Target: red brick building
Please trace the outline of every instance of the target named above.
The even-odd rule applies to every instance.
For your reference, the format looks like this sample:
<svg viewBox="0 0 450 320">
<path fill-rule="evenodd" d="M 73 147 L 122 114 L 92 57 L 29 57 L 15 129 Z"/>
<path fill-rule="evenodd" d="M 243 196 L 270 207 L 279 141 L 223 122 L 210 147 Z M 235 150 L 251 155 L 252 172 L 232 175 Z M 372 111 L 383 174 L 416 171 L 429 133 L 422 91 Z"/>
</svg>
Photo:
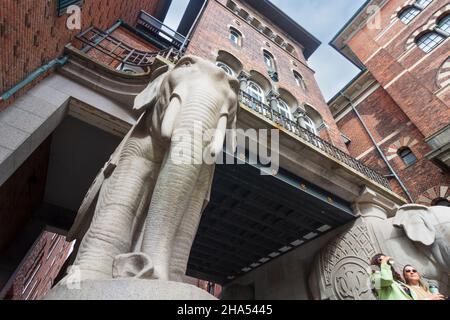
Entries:
<svg viewBox="0 0 450 320">
<path fill-rule="evenodd" d="M 19 299 L 37 299 L 42 297 L 54 283 L 60 269 L 71 249 L 64 241 L 64 235 L 71 226 L 85 194 L 99 170 L 137 119 L 130 108 L 135 97 L 151 81 L 152 71 L 159 66 L 172 64 L 184 53 L 197 55 L 209 60 L 240 81 L 241 88 L 238 120 L 240 125 L 281 129 L 286 167 L 283 171 L 285 181 L 292 179 L 291 189 L 268 187 L 269 195 L 239 186 L 216 195 L 232 202 L 246 213 L 237 217 L 227 203 L 218 203 L 229 215 L 213 216 L 206 224 L 203 241 L 193 252 L 194 260 L 189 271 L 191 276 L 224 284 L 265 264 L 355 219 L 350 205 L 367 186 L 399 202 L 403 201 L 388 189 L 388 181 L 369 167 L 385 168 L 375 159 L 367 162 L 368 168 L 348 155 L 366 152 L 368 139 L 346 145 L 342 132 L 350 137 L 352 132 L 335 121 L 336 112 L 329 108 L 321 93 L 308 60 L 321 42 L 267 0 L 216 0 L 191 2 L 177 32 L 166 27 L 161 23 L 171 1 L 143 1 L 87 0 L 83 2 L 80 30 L 67 30 L 65 25 L 69 16 L 60 16 L 59 1 L 42 3 L 35 0 L 36 10 L 26 1 L 15 7 L 3 4 L 0 18 L 0 35 L 5 51 L 1 61 L 2 71 L 0 121 L 0 298 Z M 219 296 L 222 290 L 221 286 L 191 278 L 185 280 Z M 381 92 L 379 98 L 394 108 L 400 104 Z M 441 111 L 442 106 L 437 98 L 429 100 Z M 243 208 L 249 194 L 253 205 Z M 405 120 L 399 115 L 391 128 Z M 303 265 L 306 271 L 312 260 L 304 260 Z M 234 191 L 243 193 L 236 202 Z M 417 134 L 426 135 L 418 128 Z"/>
<path fill-rule="evenodd" d="M 195 29 L 187 51 L 192 54 L 227 65 L 232 73 L 241 79 L 245 78 L 256 89 L 251 89 L 251 94 L 267 104 L 271 104 L 272 97 L 278 97 L 281 102 L 281 107 L 291 119 L 297 121 L 300 114 L 306 114 L 305 118 L 309 128 L 321 137 L 346 152 L 347 151 L 337 127 L 315 79 L 315 72 L 308 64 L 307 60 L 320 44 L 318 40 L 268 1 L 244 1 L 216 0 L 208 2 Z M 274 80 L 270 76 L 269 71 L 276 71 L 278 79 Z M 189 21 L 183 21 L 179 29 L 188 29 L 183 26 Z"/>
<path fill-rule="evenodd" d="M 0 38 L 1 50 L 0 63 L 2 74 L 0 81 L 0 92 L 5 92 L 38 68 L 63 54 L 65 45 L 73 40 L 74 36 L 83 30 L 92 25 L 105 30 L 109 28 L 119 19 L 134 25 L 139 11 L 143 10 L 155 16 L 163 19 L 170 5 L 170 1 L 131 0 L 132 1 L 109 0 L 105 1 L 85 0 L 81 6 L 80 29 L 68 29 L 66 25 L 73 15 L 72 11 L 66 14 L 67 5 L 80 3 L 80 1 L 55 1 L 21 0 L 19 1 L 3 1 L 0 5 Z M 0 111 L 13 101 L 9 99 L 8 102 L 0 102 Z"/>
<path fill-rule="evenodd" d="M 137 23 L 141 9 L 163 21 L 171 1 L 121 0 L 48 1 L 34 0 L 22 0 L 18 1 L 1 1 L 0 7 L 0 112 L 10 115 L 0 121 L 0 134 L 2 142 L 0 149 L 0 163 L 11 163 L 0 170 L 0 253 L 0 299 L 40 299 L 51 287 L 69 253 L 71 245 L 65 242 L 64 232 L 47 224 L 45 197 L 49 163 L 51 155 L 52 136 L 42 132 L 40 136 L 46 139 L 35 149 L 28 145 L 22 152 L 23 157 L 13 157 L 11 150 L 18 146 L 11 144 L 13 138 L 6 133 L 10 128 L 19 136 L 24 137 L 30 132 L 42 130 L 43 126 L 38 126 L 38 105 L 41 100 L 35 97 L 28 104 L 30 108 L 35 108 L 36 113 L 31 117 L 37 121 L 33 128 L 26 128 L 29 123 L 23 119 L 16 118 L 15 122 L 5 122 L 7 118 L 11 119 L 23 112 L 13 106 L 14 102 L 54 71 L 54 67 L 61 61 L 53 60 L 62 56 L 67 44 L 75 40 L 74 36 L 92 25 L 104 30 L 108 29 L 119 39 L 124 39 L 138 49 L 154 51 L 155 47 L 142 40 L 140 47 L 134 39 L 138 37 L 128 30 Z M 72 11 L 67 12 L 68 5 L 81 5 L 81 15 L 77 18 Z M 68 28 L 66 23 L 79 18 L 80 29 Z M 7 172 L 12 166 L 16 169 L 11 176 Z M 32 139 L 22 141 L 26 144 L 33 143 Z"/>
<path fill-rule="evenodd" d="M 349 139 L 348 146 L 351 155 L 389 176 L 392 186 L 397 192 L 411 201 L 427 205 L 449 205 L 450 195 L 449 155 L 450 145 L 450 84 L 449 79 L 450 53 L 450 3 L 445 0 L 428 0 L 408 1 L 398 0 L 380 1 L 367 1 L 330 43 L 351 61 L 362 69 L 360 74 L 329 102 L 329 106 L 342 133 Z"/>
</svg>

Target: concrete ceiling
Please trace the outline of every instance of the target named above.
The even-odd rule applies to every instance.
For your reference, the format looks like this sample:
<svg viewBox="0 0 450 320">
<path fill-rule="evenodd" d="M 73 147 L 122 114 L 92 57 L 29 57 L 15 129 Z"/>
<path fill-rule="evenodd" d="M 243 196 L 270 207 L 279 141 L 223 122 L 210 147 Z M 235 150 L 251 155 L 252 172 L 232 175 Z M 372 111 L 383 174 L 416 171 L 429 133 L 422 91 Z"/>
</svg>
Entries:
<svg viewBox="0 0 450 320">
<path fill-rule="evenodd" d="M 77 212 L 86 193 L 97 174 L 109 158 L 119 144 L 121 139 L 83 122 L 72 117 L 68 116 L 55 131 L 53 135 L 48 170 L 46 191 L 45 193 L 44 202 L 76 212 Z"/>
</svg>

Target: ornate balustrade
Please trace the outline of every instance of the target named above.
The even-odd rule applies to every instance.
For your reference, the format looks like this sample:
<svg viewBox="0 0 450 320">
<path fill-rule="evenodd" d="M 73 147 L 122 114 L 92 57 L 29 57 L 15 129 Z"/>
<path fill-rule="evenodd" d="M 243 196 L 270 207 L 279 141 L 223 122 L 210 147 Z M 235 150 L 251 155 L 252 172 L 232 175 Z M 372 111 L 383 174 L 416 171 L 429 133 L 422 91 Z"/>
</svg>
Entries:
<svg viewBox="0 0 450 320">
<path fill-rule="evenodd" d="M 296 135 L 297 137 L 319 149 L 335 159 L 347 165 L 353 169 L 361 173 L 373 181 L 383 186 L 388 189 L 391 189 L 389 181 L 379 173 L 368 167 L 346 153 L 332 145 L 328 142 L 322 139 L 315 134 L 302 127 L 296 122 L 286 117 L 277 111 L 246 93 L 242 91 L 240 93 L 240 102 L 263 116 L 268 120 L 288 130 Z"/>
<path fill-rule="evenodd" d="M 173 62 L 177 61 L 181 55 L 178 49 L 171 47 L 158 51 L 143 51 L 135 48 L 123 41 L 118 39 L 110 34 L 104 31 L 94 27 L 90 27 L 75 37 L 89 49 L 95 49 L 117 61 L 124 65 L 144 68 L 152 65 L 158 55 L 159 56 Z"/>
</svg>

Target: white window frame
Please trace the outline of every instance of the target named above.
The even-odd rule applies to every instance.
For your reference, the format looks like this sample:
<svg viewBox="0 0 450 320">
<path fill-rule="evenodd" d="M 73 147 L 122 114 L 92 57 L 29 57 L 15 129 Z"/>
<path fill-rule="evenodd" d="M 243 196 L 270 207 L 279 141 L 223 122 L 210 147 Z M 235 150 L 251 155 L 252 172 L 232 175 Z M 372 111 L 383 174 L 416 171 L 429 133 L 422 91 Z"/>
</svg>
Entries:
<svg viewBox="0 0 450 320">
<path fill-rule="evenodd" d="M 419 48 L 426 53 L 430 53 L 432 51 L 443 42 L 445 41 L 445 37 L 442 35 L 434 31 L 431 31 L 424 34 L 418 39 L 417 39 L 416 43 Z"/>
<path fill-rule="evenodd" d="M 284 100 L 280 99 L 279 98 L 278 103 L 279 113 L 283 116 L 289 119 L 289 120 L 293 120 L 292 114 L 289 106 Z"/>
<path fill-rule="evenodd" d="M 316 126 L 313 120 L 307 115 L 303 115 L 302 117 L 304 121 L 305 126 L 308 131 L 316 135 L 318 134 Z"/>
<path fill-rule="evenodd" d="M 302 75 L 299 73 L 295 71 L 293 71 L 294 77 L 297 84 L 300 87 L 304 90 L 306 90 L 306 84 L 304 79 Z"/>
<path fill-rule="evenodd" d="M 408 24 L 418 16 L 421 12 L 422 11 L 418 8 L 414 6 L 409 6 L 400 12 L 399 17 L 399 18 L 404 24 Z"/>
<path fill-rule="evenodd" d="M 231 42 L 235 45 L 239 47 L 241 47 L 242 43 L 242 34 L 237 30 L 233 28 L 230 28 L 229 33 L 229 38 Z"/>
<path fill-rule="evenodd" d="M 223 70 L 229 75 L 233 77 L 235 76 L 235 73 L 233 69 L 225 63 L 220 61 L 217 61 L 215 65 Z"/>
<path fill-rule="evenodd" d="M 264 50 L 263 56 L 264 58 L 264 62 L 267 68 L 272 71 L 276 71 L 276 66 L 274 56 L 270 53 L 268 51 Z"/>
<path fill-rule="evenodd" d="M 250 96 L 263 103 L 265 103 L 264 91 L 263 90 L 256 82 L 252 81 L 248 81 L 246 93 L 250 95 Z"/>
<path fill-rule="evenodd" d="M 425 9 L 430 4 L 434 0 L 417 0 L 415 3 L 416 5 L 422 9 Z M 422 3 L 423 2 L 425 3 Z"/>
<path fill-rule="evenodd" d="M 438 25 L 438 29 L 448 34 L 450 34 L 450 14 L 447 15 L 441 19 Z M 447 28 L 443 28 L 444 24 L 446 27 Z"/>
</svg>

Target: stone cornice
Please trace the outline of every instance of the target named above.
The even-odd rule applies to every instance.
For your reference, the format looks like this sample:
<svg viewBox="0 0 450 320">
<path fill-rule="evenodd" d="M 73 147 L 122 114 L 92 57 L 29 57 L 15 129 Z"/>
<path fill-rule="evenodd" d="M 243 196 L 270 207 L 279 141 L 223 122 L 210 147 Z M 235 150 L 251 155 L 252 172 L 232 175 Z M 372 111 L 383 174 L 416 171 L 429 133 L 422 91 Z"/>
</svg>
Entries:
<svg viewBox="0 0 450 320">
<path fill-rule="evenodd" d="M 370 18 L 374 16 L 375 10 L 367 10 L 372 6 L 377 6 L 381 9 L 389 0 L 367 0 L 363 5 L 335 36 L 330 42 L 329 44 L 342 54 L 348 59 L 356 65 L 361 67 L 357 61 L 351 55 L 348 51 L 347 43 L 360 29 L 366 25 Z"/>
</svg>

